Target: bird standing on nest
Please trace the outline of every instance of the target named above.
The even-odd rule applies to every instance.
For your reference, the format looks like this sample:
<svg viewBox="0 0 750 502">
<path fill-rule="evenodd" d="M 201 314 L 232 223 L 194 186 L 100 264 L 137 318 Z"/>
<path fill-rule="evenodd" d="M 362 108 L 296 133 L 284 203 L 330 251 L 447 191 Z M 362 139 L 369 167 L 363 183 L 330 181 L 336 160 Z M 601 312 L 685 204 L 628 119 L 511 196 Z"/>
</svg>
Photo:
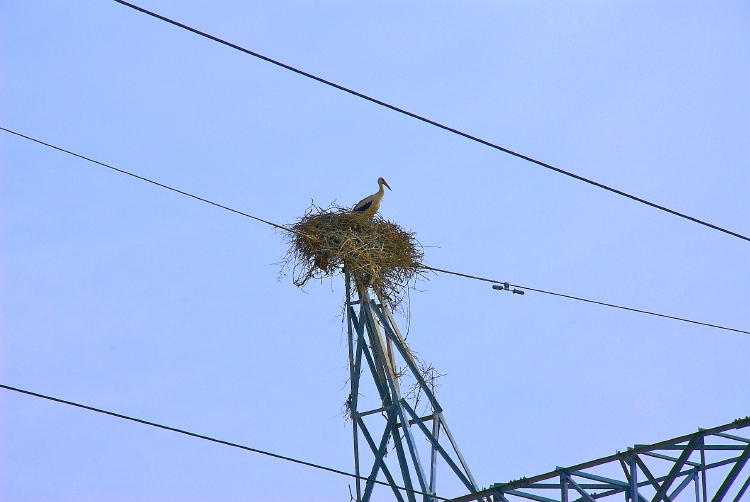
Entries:
<svg viewBox="0 0 750 502">
<path fill-rule="evenodd" d="M 383 186 L 385 185 L 390 191 L 391 189 L 384 178 L 380 177 L 378 180 L 379 188 L 378 192 L 363 199 L 355 205 L 353 211 L 361 213 L 366 217 L 372 218 L 378 210 L 382 199 L 384 195 L 384 191 Z"/>
</svg>

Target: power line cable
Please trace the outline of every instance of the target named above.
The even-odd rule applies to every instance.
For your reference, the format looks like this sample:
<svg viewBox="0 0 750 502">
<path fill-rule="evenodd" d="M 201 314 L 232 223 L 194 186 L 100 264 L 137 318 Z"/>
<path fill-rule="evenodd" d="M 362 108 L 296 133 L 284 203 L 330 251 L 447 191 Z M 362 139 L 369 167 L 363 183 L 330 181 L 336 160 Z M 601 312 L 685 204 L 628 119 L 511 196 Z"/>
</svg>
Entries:
<svg viewBox="0 0 750 502">
<path fill-rule="evenodd" d="M 0 388 L 35 397 L 91 411 L 102 414 L 177 433 L 211 442 L 244 450 L 301 465 L 314 468 L 357 479 L 373 482 L 380 485 L 390 487 L 420 495 L 424 495 L 442 500 L 448 499 L 431 494 L 389 483 L 361 476 L 341 470 L 279 454 L 204 435 L 173 427 L 98 408 L 59 398 L 22 389 L 0 383 Z"/>
<path fill-rule="evenodd" d="M 31 141 L 87 161 L 146 182 L 160 187 L 220 208 L 261 222 L 276 228 L 293 233 L 298 233 L 294 230 L 286 227 L 232 208 L 175 188 L 127 171 L 117 168 L 113 166 L 79 154 L 51 144 L 45 142 L 6 128 L 0 126 L 0 129 L 7 132 Z"/>
<path fill-rule="evenodd" d="M 263 223 L 287 232 L 299 233 L 292 229 L 209 200 L 150 179 L 90 158 L 17 132 L 0 126 L 0 130 L 4 131 L 53 149 L 93 163 L 177 193 Z M 431 271 L 453 275 L 475 280 L 510 286 L 536 292 L 585 302 L 665 318 L 739 333 L 750 334 L 750 331 L 743 330 L 662 314 L 583 298 L 514 284 L 497 280 L 471 275 L 423 265 L 423 268 Z M 513 290 L 514 293 L 524 294 L 519 290 Z"/>
<path fill-rule="evenodd" d="M 130 8 L 216 42 L 275 65 L 326 85 L 431 125 L 513 156 L 608 191 L 693 222 L 750 242 L 750 237 L 738 233 L 647 200 L 541 161 L 433 120 L 388 103 L 352 89 L 315 75 L 225 40 L 156 13 L 122 0 L 113 0 L 116 2 Z"/>
<path fill-rule="evenodd" d="M 750 331 L 741 330 L 722 326 L 659 313 L 592 300 L 579 297 L 525 286 L 477 276 L 470 275 L 452 271 L 427 266 L 423 266 L 423 268 L 437 272 L 458 276 L 475 280 L 488 282 L 494 284 L 493 288 L 501 290 L 509 290 L 510 287 L 515 288 L 521 288 L 512 290 L 513 293 L 523 294 L 523 290 L 533 291 L 540 293 L 599 305 L 633 312 L 675 320 L 713 328 L 736 332 L 750 335 Z"/>
</svg>

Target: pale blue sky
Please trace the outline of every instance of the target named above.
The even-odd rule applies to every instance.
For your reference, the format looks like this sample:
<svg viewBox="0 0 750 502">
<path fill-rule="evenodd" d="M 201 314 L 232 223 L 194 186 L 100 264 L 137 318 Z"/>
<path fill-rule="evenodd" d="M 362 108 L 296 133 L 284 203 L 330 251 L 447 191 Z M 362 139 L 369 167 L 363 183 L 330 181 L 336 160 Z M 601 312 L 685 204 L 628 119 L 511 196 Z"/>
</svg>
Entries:
<svg viewBox="0 0 750 502">
<path fill-rule="evenodd" d="M 0 125 L 276 222 L 291 223 L 311 202 L 350 204 L 375 190 L 378 175 L 392 185 L 381 207 L 382 215 L 418 233 L 428 265 L 749 330 L 750 243 L 654 210 L 383 109 L 107 1 L 12 1 L 2 2 L 2 95 Z M 287 277 L 277 282 L 277 265 L 285 251 L 281 234 L 259 224 L 2 133 L 2 301 L 0 382 L 352 471 L 351 430 L 338 414 L 347 396 L 346 348 L 339 317 L 344 282 L 339 278 L 298 291 Z M 571 171 L 741 233 L 750 235 L 750 8 L 746 2 L 491 2 L 350 3 L 143 0 L 140 5 L 295 66 Z M 445 374 L 437 396 L 479 484 L 484 486 L 613 453 L 630 445 L 672 437 L 750 414 L 750 337 L 529 293 L 523 296 L 494 292 L 488 284 L 436 275 L 412 296 L 411 347 Z M 0 499 L 10 501 L 348 500 L 349 479 L 3 391 L 0 395 Z M 439 495 L 459 495 L 455 485 L 445 481 Z"/>
</svg>

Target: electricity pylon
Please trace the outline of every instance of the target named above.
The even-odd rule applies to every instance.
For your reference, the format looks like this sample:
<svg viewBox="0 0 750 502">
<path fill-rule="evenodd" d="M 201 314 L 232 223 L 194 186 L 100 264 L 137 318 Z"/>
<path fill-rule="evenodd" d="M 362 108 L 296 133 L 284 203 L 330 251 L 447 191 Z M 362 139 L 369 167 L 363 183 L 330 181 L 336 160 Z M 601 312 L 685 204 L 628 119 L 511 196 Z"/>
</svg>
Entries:
<svg viewBox="0 0 750 502">
<path fill-rule="evenodd" d="M 399 502 L 415 502 L 418 498 L 426 502 L 433 502 L 436 488 L 438 461 L 442 460 L 470 493 L 477 492 L 477 485 L 451 433 L 434 392 L 434 379 L 424 371 L 410 350 L 383 298 L 373 289 L 361 284 L 355 284 L 349 273 L 345 271 L 350 379 L 351 390 L 347 405 L 352 423 L 356 480 L 356 502 L 368 502 L 371 498 L 378 478 L 381 472 Z M 385 462 L 390 449 L 395 450 L 396 461 Z M 425 466 L 419 451 L 429 451 L 429 460 Z M 375 385 L 368 396 L 364 395 L 368 381 Z M 418 413 L 420 398 L 427 411 L 422 415 Z M 401 385 L 407 381 L 411 382 L 405 392 Z M 372 459 L 372 464 L 368 467 L 365 459 Z M 371 298 L 370 289 L 378 300 Z M 366 456 L 361 450 L 370 451 Z M 369 396 L 369 404 L 363 406 Z M 357 298 L 352 297 L 355 289 Z"/>
<path fill-rule="evenodd" d="M 635 445 L 615 454 L 567 467 L 558 467 L 553 471 L 502 483 L 496 483 L 484 490 L 455 498 L 453 502 L 470 502 L 490 497 L 493 502 L 526 502 L 530 501 L 549 502 L 628 502 L 750 502 L 750 433 L 739 431 L 750 426 L 750 416 L 723 425 L 648 445 Z"/>
</svg>

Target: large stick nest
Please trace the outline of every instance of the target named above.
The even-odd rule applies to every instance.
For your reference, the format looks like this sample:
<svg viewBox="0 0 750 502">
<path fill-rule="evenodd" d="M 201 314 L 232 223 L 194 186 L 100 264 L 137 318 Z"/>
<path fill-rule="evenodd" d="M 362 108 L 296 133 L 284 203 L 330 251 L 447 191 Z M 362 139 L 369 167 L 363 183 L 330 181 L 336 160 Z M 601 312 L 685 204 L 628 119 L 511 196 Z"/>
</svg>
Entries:
<svg viewBox="0 0 750 502">
<path fill-rule="evenodd" d="M 297 222 L 289 227 L 290 231 L 286 238 L 289 248 L 282 264 L 282 271 L 288 267 L 291 271 L 294 284 L 302 288 L 312 279 L 323 279 L 341 273 L 344 268 L 351 274 L 358 288 L 372 287 L 389 303 L 392 309 L 399 309 L 411 286 L 417 278 L 424 277 L 422 264 L 424 253 L 422 245 L 417 241 L 413 232 L 408 232 L 398 225 L 384 219 L 379 215 L 369 218 L 336 205 L 323 209 L 313 204 Z"/>
</svg>

